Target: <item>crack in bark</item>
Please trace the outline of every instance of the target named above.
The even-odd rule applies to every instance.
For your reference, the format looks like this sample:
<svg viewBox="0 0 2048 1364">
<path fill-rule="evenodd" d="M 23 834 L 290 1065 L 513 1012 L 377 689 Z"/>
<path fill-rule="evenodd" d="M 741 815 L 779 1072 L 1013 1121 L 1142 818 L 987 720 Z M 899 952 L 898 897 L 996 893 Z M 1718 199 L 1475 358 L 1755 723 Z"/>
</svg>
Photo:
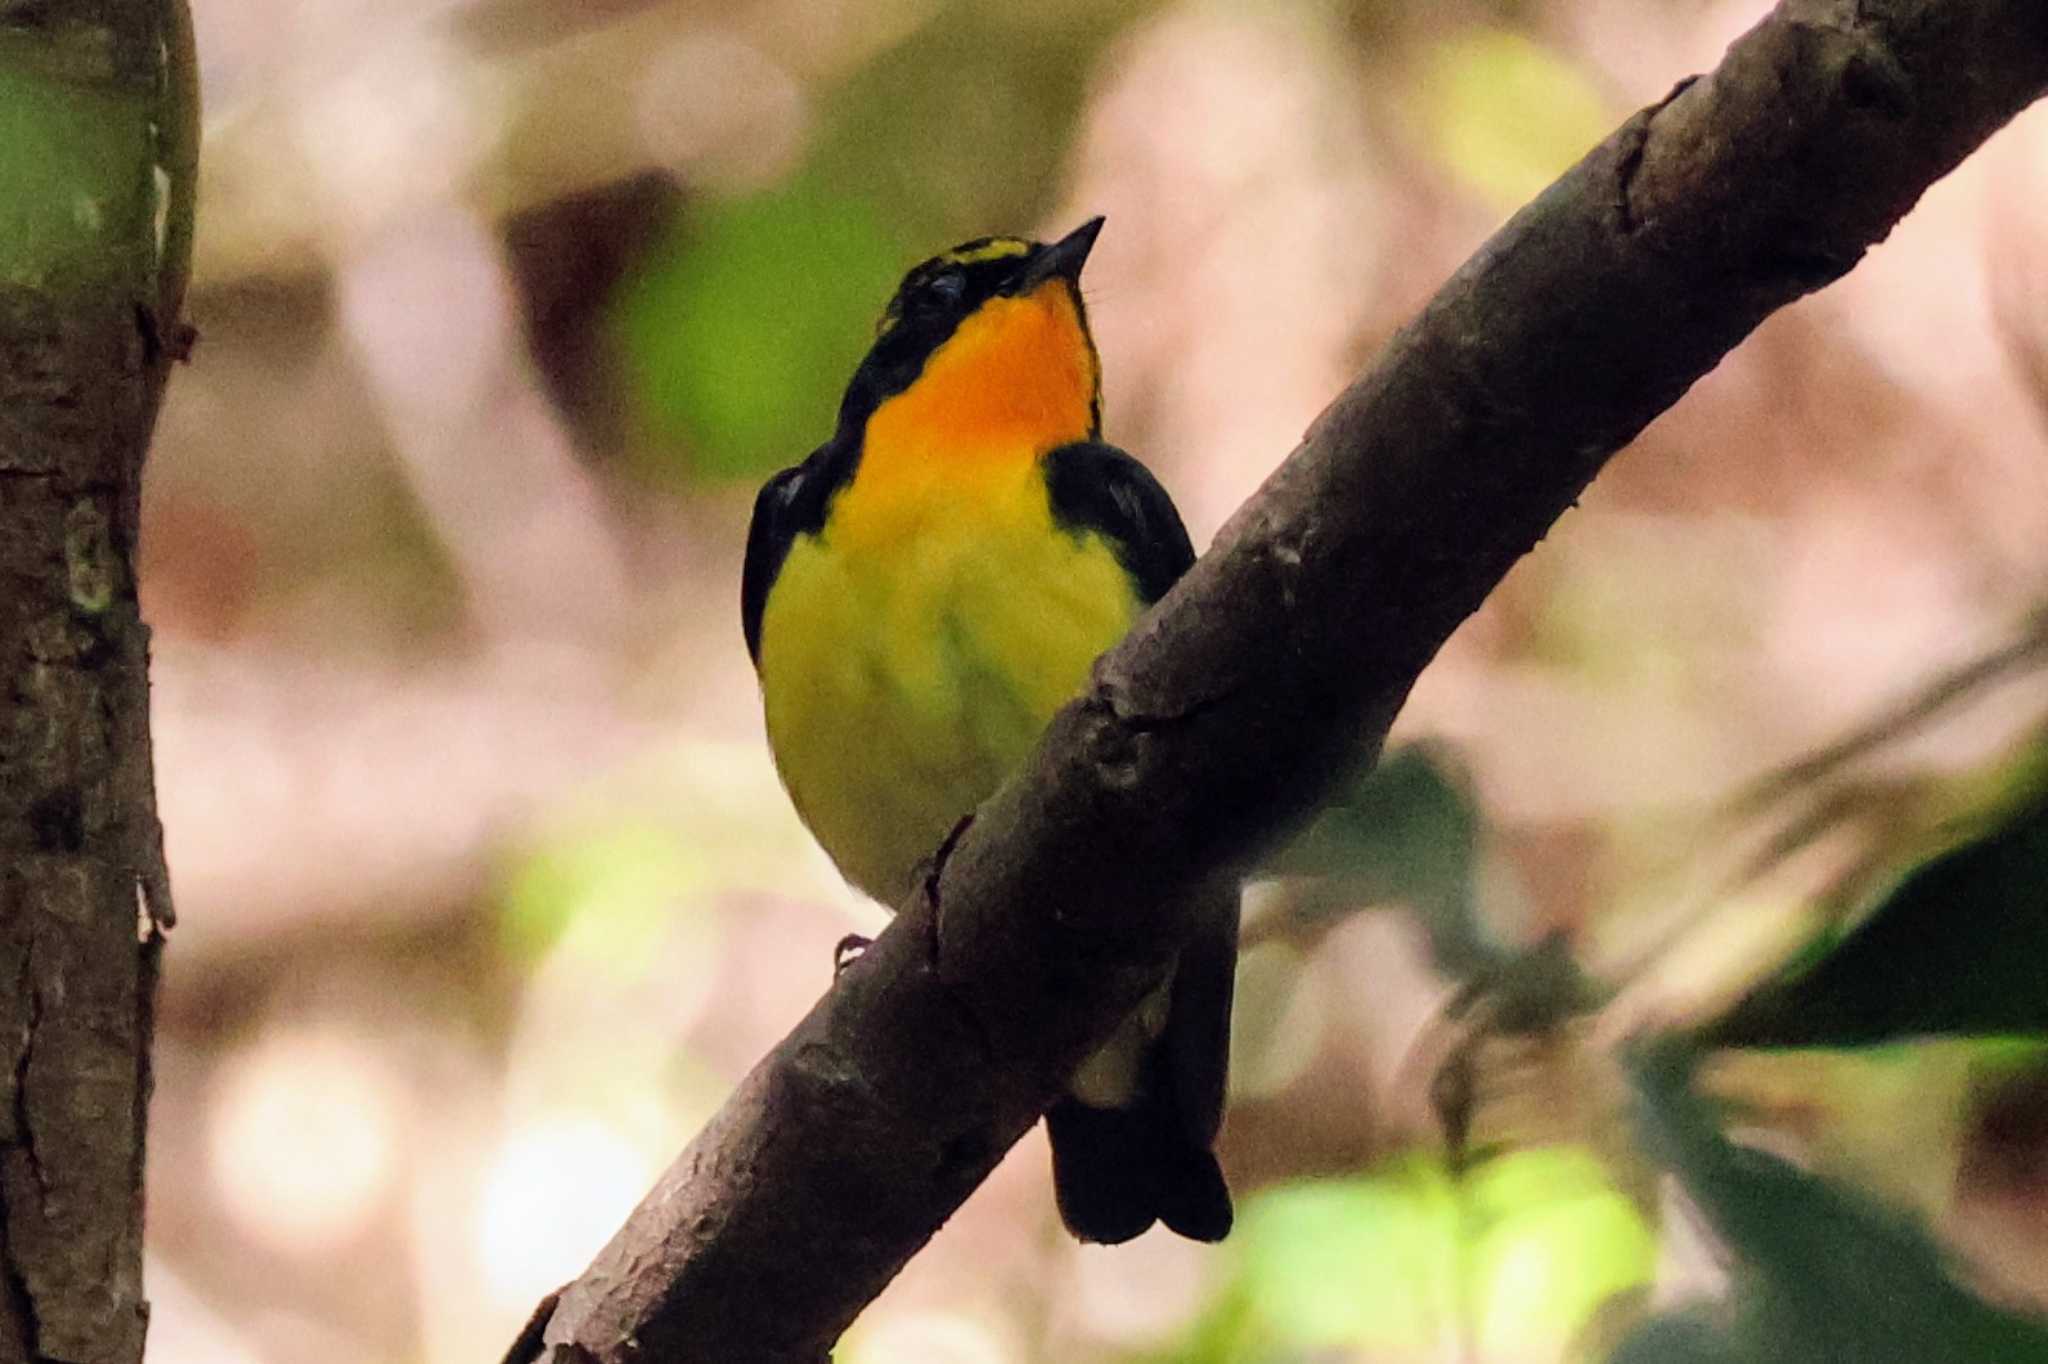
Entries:
<svg viewBox="0 0 2048 1364">
<path fill-rule="evenodd" d="M 1844 65 L 1841 76 L 1841 87 L 1844 98 L 1854 108 L 1875 114 L 1891 122 L 1902 122 L 1913 114 L 1916 102 L 1910 77 L 1889 51 L 1874 42 L 1866 40 Z"/>
<path fill-rule="evenodd" d="M 993 1065 L 996 1055 L 993 1031 L 961 989 L 946 979 L 941 961 L 940 916 L 935 907 L 926 936 L 926 949 L 932 974 L 938 982 L 941 997 L 971 1037 L 983 1061 Z"/>
<path fill-rule="evenodd" d="M 23 948 L 21 966 L 14 984 L 15 997 L 27 1001 L 27 1015 L 22 1025 L 20 1049 L 11 1069 L 11 1115 L 16 1131 L 12 1149 L 21 1154 L 40 1200 L 49 1194 L 48 1176 L 35 1145 L 28 1095 L 28 1072 L 42 1013 L 41 992 L 36 988 L 33 965 L 33 937 Z M 16 1181 L 9 1180 L 5 1168 L 0 1166 L 0 1283 L 13 1307 L 12 1317 L 20 1324 L 26 1338 L 23 1343 L 31 1358 L 40 1359 L 39 1341 L 41 1330 L 36 1301 L 24 1270 L 14 1253 L 17 1242 L 15 1218 L 41 1214 L 14 1207 L 11 1194 Z"/>
<path fill-rule="evenodd" d="M 1635 211 L 1632 198 L 1633 182 L 1644 161 L 1653 125 L 1657 116 L 1702 78 L 1698 73 L 1680 78 L 1660 101 L 1636 113 L 1625 125 L 1621 133 L 1623 141 L 1615 172 L 1616 187 L 1613 206 L 1616 212 L 1620 231 L 1623 236 L 1633 236 L 1641 225 Z"/>
<path fill-rule="evenodd" d="M 0 1290 L 4 1292 L 11 1305 L 10 1315 L 20 1325 L 23 1335 L 22 1345 L 29 1359 L 39 1361 L 43 1358 L 39 1347 L 41 1328 L 36 1302 L 23 1271 L 13 1252 L 11 1238 L 0 1236 Z M 12 1215 L 4 1178 L 0 1178 L 0 1229 L 4 1229 Z"/>
<path fill-rule="evenodd" d="M 1172 709 L 1153 710 L 1133 704 L 1129 686 L 1113 678 L 1103 678 L 1095 687 L 1094 698 L 1107 713 L 1111 727 L 1135 737 L 1150 737 L 1180 726 L 1197 723 L 1213 712 L 1235 700 L 1242 688 L 1233 685 L 1202 693 L 1183 701 Z"/>
<path fill-rule="evenodd" d="M 36 1143 L 29 1092 L 30 1069 L 43 1012 L 43 997 L 35 979 L 32 964 L 33 944 L 24 955 L 24 985 L 28 1007 L 22 1049 L 14 1067 L 14 1116 L 17 1128 L 18 1148 L 25 1157 L 40 1199 L 47 1201 L 52 1185 Z"/>
<path fill-rule="evenodd" d="M 941 996 L 972 1038 L 984 1063 L 994 1065 L 996 1054 L 994 1031 L 964 993 L 947 980 L 944 963 L 943 928 L 945 909 L 942 893 L 942 878 L 960 839 L 973 824 L 974 816 L 971 812 L 959 819 L 932 857 L 930 869 L 920 881 L 929 923 L 924 938 L 926 963 L 941 992 Z"/>
</svg>

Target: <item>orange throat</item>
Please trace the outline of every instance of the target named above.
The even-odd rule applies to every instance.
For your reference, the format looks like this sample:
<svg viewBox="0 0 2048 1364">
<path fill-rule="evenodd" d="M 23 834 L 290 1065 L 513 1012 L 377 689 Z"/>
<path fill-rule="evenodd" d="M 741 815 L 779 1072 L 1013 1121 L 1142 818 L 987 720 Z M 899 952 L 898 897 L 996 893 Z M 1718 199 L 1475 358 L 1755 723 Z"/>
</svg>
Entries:
<svg viewBox="0 0 2048 1364">
<path fill-rule="evenodd" d="M 1095 432 L 1098 376 L 1096 357 L 1067 282 L 1053 279 L 1026 296 L 993 299 L 974 313 L 927 361 L 924 371 L 909 388 L 883 402 L 869 420 L 857 482 L 874 476 L 887 483 L 909 472 L 894 465 L 935 463 L 964 474 L 963 465 L 1033 459 L 1060 445 L 1090 438 Z"/>
</svg>

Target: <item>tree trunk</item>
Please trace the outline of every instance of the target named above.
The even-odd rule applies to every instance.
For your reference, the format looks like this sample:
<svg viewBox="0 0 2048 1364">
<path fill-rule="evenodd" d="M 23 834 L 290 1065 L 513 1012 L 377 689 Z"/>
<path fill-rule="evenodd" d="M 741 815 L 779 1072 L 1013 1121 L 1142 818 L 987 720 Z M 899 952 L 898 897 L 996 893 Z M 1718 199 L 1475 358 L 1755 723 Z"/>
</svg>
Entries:
<svg viewBox="0 0 2048 1364">
<path fill-rule="evenodd" d="M 0 1 L 0 676 L 7 690 L 0 700 L 0 1361 L 140 1361 L 147 1315 L 141 1280 L 143 1159 L 156 963 L 170 915 L 154 799 L 148 725 L 147 634 L 138 611 L 133 568 L 142 463 L 167 368 L 189 335 L 177 322 L 189 249 L 196 124 L 193 63 L 184 0 Z"/>
</svg>

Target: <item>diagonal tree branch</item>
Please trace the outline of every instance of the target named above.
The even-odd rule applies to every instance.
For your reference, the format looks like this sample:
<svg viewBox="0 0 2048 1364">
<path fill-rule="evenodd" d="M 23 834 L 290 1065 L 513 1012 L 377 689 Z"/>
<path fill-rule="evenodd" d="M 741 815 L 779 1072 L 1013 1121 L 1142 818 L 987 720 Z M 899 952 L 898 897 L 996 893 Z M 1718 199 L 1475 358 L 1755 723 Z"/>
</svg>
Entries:
<svg viewBox="0 0 2048 1364">
<path fill-rule="evenodd" d="M 1034 1121 L 1078 1059 L 1143 992 L 1183 936 L 1182 896 L 1203 878 L 1243 868 L 1301 822 L 1337 776 L 1378 746 L 1423 665 L 1619 449 L 1773 310 L 1843 275 L 1940 176 L 2048 87 L 2048 7 L 2035 0 L 1789 0 L 1732 47 L 1719 68 L 1633 118 L 1492 238 L 1328 411 L 1180 586 L 1097 669 L 1091 690 L 1058 715 L 1029 768 L 990 800 L 922 894 L 745 1081 L 581 1278 L 537 1314 L 513 1360 L 815 1361 Z"/>
</svg>

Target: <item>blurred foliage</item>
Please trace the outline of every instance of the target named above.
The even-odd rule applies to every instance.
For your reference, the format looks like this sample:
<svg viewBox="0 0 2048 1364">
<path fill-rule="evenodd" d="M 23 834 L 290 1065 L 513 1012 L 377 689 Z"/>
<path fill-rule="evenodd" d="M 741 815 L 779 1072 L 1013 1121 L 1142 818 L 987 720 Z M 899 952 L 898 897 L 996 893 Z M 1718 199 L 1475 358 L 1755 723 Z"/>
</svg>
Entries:
<svg viewBox="0 0 2048 1364">
<path fill-rule="evenodd" d="M 1470 191 L 1500 212 L 1507 213 L 1532 198 L 1608 133 L 1618 116 L 1575 63 L 1524 34 L 1495 28 L 1472 28 L 1444 38 L 1425 54 L 1417 78 L 1416 108 L 1434 152 Z"/>
<path fill-rule="evenodd" d="M 1311 1358 L 1320 1350 L 1422 1350 L 1455 1324 L 1481 1356 L 1512 1341 L 1527 1346 L 1532 1323 L 1502 1296 L 1488 1235 L 1540 1224 L 1475 1211 L 1518 1201 L 1504 1172 L 1557 1150 L 1537 1147 L 1494 1156 L 1457 1182 L 1481 1089 L 1510 1082 L 1482 1071 L 1483 1041 L 1494 1035 L 1545 1035 L 1573 1047 L 1555 1026 L 1606 1003 L 1616 984 L 1588 978 L 1562 938 L 1513 949 L 1488 930 L 1482 866 L 1486 817 L 1454 760 L 1438 747 L 1400 749 L 1351 785 L 1269 870 L 1304 880 L 1287 903 L 1296 920 L 1316 930 L 1374 904 L 1411 907 L 1428 934 L 1435 966 L 1461 986 L 1441 1014 L 1458 1031 L 1432 1091 L 1451 1164 L 1416 1160 L 1368 1178 L 1290 1187 L 1259 1196 L 1242 1219 L 1241 1266 L 1187 1358 L 1218 1361 Z M 1829 915 L 1806 953 L 1693 1040 L 1715 1046 L 1849 1047 L 1931 1036 L 2048 1033 L 2048 793 L 2038 741 L 1975 772 L 1895 789 L 1827 767 L 1775 788 L 1791 824 L 1767 843 L 1764 863 L 1783 858 L 1853 813 L 1877 834 L 1871 858 L 1899 860 L 1945 829 L 1949 843 L 1917 857 L 1846 931 Z M 1919 1225 L 1865 1193 L 1728 1141 L 1713 1108 L 1690 1088 L 1697 1053 L 1665 1040 L 1635 1072 L 1646 1137 L 1622 1163 L 1646 1158 L 1677 1175 L 1737 1264 L 1732 1297 L 1628 1324 L 1640 1308 L 1619 1291 L 1648 1277 L 1589 1270 L 1584 1297 L 1553 1284 L 1538 1291 L 1573 1307 L 1546 1324 L 1582 1326 L 1581 1351 L 1618 1339 L 1611 1360 L 1774 1364 L 1790 1360 L 1927 1361 L 2048 1360 L 2048 1327 L 1989 1305 L 1950 1277 L 1945 1254 Z M 1733 1068 L 1719 1085 L 1753 1122 L 1788 1123 L 1848 1171 L 1906 1167 L 1879 1151 L 1885 1140 L 1826 1129 L 1878 1125 L 1900 1104 L 1940 1103 L 1949 1121 L 1915 1131 L 1952 1147 L 2008 1082 L 2037 1076 L 2047 1037 L 1979 1041 L 1964 1059 L 1901 1046 L 1882 1074 L 1809 1068 L 1783 1079 L 1799 1096 L 1774 1104 L 1769 1078 Z M 1573 1184 L 1568 1171 L 1531 1165 L 1538 1187 L 1557 1198 Z M 1571 1147 L 1589 1180 L 1611 1190 L 1597 1157 Z M 1567 1252 L 1582 1272 L 1604 1263 L 1591 1242 Z M 1935 1176 L 1953 1182 L 1954 1168 L 1932 1152 Z M 1868 866 L 1840 884 L 1872 885 Z"/>
<path fill-rule="evenodd" d="M 1468 775 L 1446 745 L 1426 742 L 1400 746 L 1339 790 L 1307 829 L 1261 869 L 1264 874 L 1297 879 L 1286 907 L 1293 924 L 1318 932 L 1368 907 L 1400 907 L 1411 913 L 1426 935 L 1433 968 L 1461 987 L 1445 1013 L 1455 1019 L 1478 1015 L 1489 1030 L 1533 1031 L 1592 1007 L 1599 992 L 1583 975 L 1563 942 L 1551 938 L 1524 949 L 1505 940 L 1490 922 L 1482 890 L 1486 824 Z"/>
<path fill-rule="evenodd" d="M 1709 1106 L 1689 1088 L 1695 1054 L 1667 1043 L 1644 1052 L 1635 1069 L 1649 1151 L 1677 1174 L 1697 1211 L 1732 1258 L 1732 1293 L 1726 1305 L 1713 1309 L 1691 1308 L 1647 1322 L 1612 1355 L 1609 1364 L 1805 1364 L 1819 1359 L 1863 1364 L 2037 1364 L 2048 1359 L 2048 1323 L 1997 1309 L 1971 1294 L 1949 1277 L 1941 1252 L 1918 1226 L 1847 1188 L 1804 1172 L 1782 1157 L 1731 1143 L 1721 1134 Z"/>
<path fill-rule="evenodd" d="M 1482 922 L 1476 888 L 1482 819 L 1467 779 L 1446 747 L 1415 743 L 1395 749 L 1340 790 L 1306 830 L 1261 869 L 1267 875 L 1300 878 L 1303 883 L 1289 904 L 1292 918 L 1307 926 L 1326 924 L 1368 906 L 1398 904 L 1412 909 L 1428 932 L 1434 964 L 1453 978 L 1471 977 L 1499 965 L 1509 954 Z"/>
<path fill-rule="evenodd" d="M 1714 1108 L 1690 1088 L 1697 1053 L 1660 1041 L 1635 1072 L 1645 1133 L 1640 1153 L 1678 1176 L 1702 1218 L 1734 1260 L 1730 1296 L 1625 1325 L 1638 1309 L 1627 1298 L 1588 1294 L 1574 1314 L 1583 1348 L 1621 1337 L 1608 1358 L 1628 1364 L 1776 1364 L 1793 1361 L 2048 1361 L 2048 1325 L 1992 1306 L 1952 1278 L 1945 1253 L 1919 1224 L 1866 1193 L 1726 1139 Z M 1979 772 L 1890 795 L 1871 811 L 1879 858 L 1924 846 L 1930 826 L 1948 829 L 1949 845 L 1915 860 L 1846 931 L 1835 917 L 1798 960 L 1696 1039 L 1715 1046 L 1859 1046 L 1927 1036 L 2047 1032 L 2048 806 L 2036 744 Z M 1444 1016 L 1469 1030 L 1438 1072 L 1439 1112 L 1454 1163 L 1463 1151 L 1480 1085 L 1478 1042 L 1487 1034 L 1540 1032 L 1609 998 L 1556 939 L 1514 952 L 1486 932 L 1478 867 L 1485 815 L 1442 752 L 1402 749 L 1358 783 L 1281 859 L 1280 870 L 1322 879 L 1292 903 L 1312 924 L 1376 902 L 1411 904 L 1429 931 L 1436 965 L 1462 986 Z M 1244 1217 L 1244 1267 L 1190 1357 L 1212 1360 L 1309 1358 L 1317 1349 L 1423 1349 L 1455 1318 L 1482 1356 L 1515 1335 L 1490 1336 L 1484 1218 L 1451 1226 L 1465 1259 L 1431 1241 L 1430 1197 L 1449 1198 L 1459 1185 L 1418 1183 L 1412 1170 L 1264 1195 Z M 1756 1076 L 1720 1087 L 1763 1097 L 1744 1117 L 1795 1124 L 1846 1170 L 1885 1168 L 1882 1136 L 1825 1135 L 1827 1127 L 1882 1124 L 1887 1103 L 1953 1105 L 1952 1123 L 1924 1130 L 1951 1145 L 2010 1079 L 2037 1075 L 2043 1044 L 2040 1038 L 1979 1044 L 1964 1069 L 1905 1047 L 1884 1074 L 1844 1073 L 1833 1102 L 1813 1090 L 1818 1070 L 1787 1079 L 1805 1098 L 1774 1106 Z M 1781 857 L 1861 805 L 1841 793 L 1881 791 L 1829 769 L 1783 787 L 1794 820 L 1766 857 Z M 1461 1190 L 1474 1207 L 1510 1157 L 1494 1157 Z M 1462 1263 L 1468 1298 L 1442 1290 L 1427 1266 Z M 1375 1287 L 1360 1291 L 1344 1277 L 1364 1269 Z M 1551 1169 L 1541 1175 L 1553 1194 L 1570 1182 Z M 1926 1089 L 1954 1071 L 1958 1084 Z M 1845 884 L 1870 885 L 1868 869 Z"/>
<path fill-rule="evenodd" d="M 837 193 L 870 199 L 893 230 L 930 250 L 968 237 L 1031 229 L 1055 196 L 1095 61 L 1106 42 L 1137 17 L 1157 7 L 1154 0 L 1115 0 L 1020 9 L 991 0 L 942 5 L 914 34 L 865 65 L 827 98 L 809 168 Z"/>
<path fill-rule="evenodd" d="M 827 191 L 809 177 L 737 202 L 710 202 L 688 211 L 622 288 L 616 318 L 640 410 L 658 438 L 642 450 L 642 470 L 658 475 L 677 449 L 688 450 L 688 472 L 710 478 L 753 478 L 798 461 L 833 432 L 840 389 L 870 343 L 873 326 L 903 264 L 903 252 L 868 204 Z"/>
<path fill-rule="evenodd" d="M 883 305 L 906 268 L 934 249 L 969 237 L 1034 229 L 1051 201 L 1097 49 L 1146 4 L 1075 5 L 1021 22 L 1000 5 L 953 3 L 853 75 L 824 101 L 818 134 L 800 173 L 773 189 L 731 200 L 706 197 L 687 207 L 621 290 L 615 312 L 636 405 L 655 441 L 639 451 L 643 473 L 670 475 L 681 450 L 687 474 L 712 479 L 754 479 L 799 459 L 832 434 L 840 392 L 869 344 Z"/>
<path fill-rule="evenodd" d="M 1703 1041 L 1732 1046 L 1845 1046 L 1927 1035 L 2048 1031 L 2048 814 L 2048 787 L 2037 783 L 1990 831 L 1917 866 L 1850 929 L 1823 934 L 1783 980 L 1758 991 L 1705 1031 Z"/>
<path fill-rule="evenodd" d="M 568 831 L 531 851 L 512 871 L 501 895 L 503 932 L 509 949 L 517 959 L 535 964 L 559 946 L 568 947 L 590 964 L 632 976 L 653 959 L 655 947 L 676 932 L 679 919 L 701 920 L 706 951 L 716 946 L 709 936 L 711 921 L 703 915 L 678 916 L 678 904 L 705 888 L 706 871 L 671 827 L 652 823 L 610 822 Z"/>
<path fill-rule="evenodd" d="M 1248 1199 L 1229 1246 L 1233 1268 L 1216 1304 L 1187 1341 L 1166 1358 L 1200 1364 L 1319 1359 L 1339 1351 L 1418 1351 L 1461 1337 L 1482 1351 L 1561 1350 L 1609 1297 L 1645 1286 L 1655 1265 L 1656 1236 L 1629 1199 L 1606 1179 L 1597 1160 L 1582 1149 L 1555 1147 L 1507 1153 L 1457 1178 L 1436 1158 L 1410 1154 L 1361 1177 L 1278 1186 Z"/>
</svg>

